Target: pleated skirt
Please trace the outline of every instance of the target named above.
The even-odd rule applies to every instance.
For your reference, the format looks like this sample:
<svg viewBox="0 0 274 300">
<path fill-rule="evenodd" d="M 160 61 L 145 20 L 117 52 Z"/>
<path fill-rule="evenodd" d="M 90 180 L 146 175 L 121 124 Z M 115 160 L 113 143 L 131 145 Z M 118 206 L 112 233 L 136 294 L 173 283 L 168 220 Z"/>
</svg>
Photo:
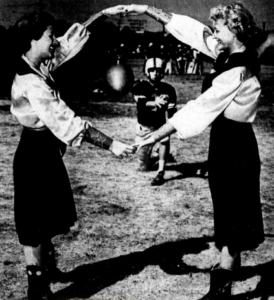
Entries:
<svg viewBox="0 0 274 300">
<path fill-rule="evenodd" d="M 64 149 L 64 144 L 53 135 L 49 130 L 41 131 L 35 131 L 27 129 L 23 129 L 18 147 L 15 154 L 13 166 L 14 184 L 14 211 L 16 230 L 19 238 L 19 242 L 24 245 L 37 246 L 45 241 L 57 235 L 69 232 L 70 227 L 73 226 L 77 218 L 75 206 L 69 179 L 61 154 Z"/>
<path fill-rule="evenodd" d="M 226 119 L 222 114 L 213 122 L 210 135 L 209 160 L 209 184 L 213 202 L 215 239 L 216 246 L 220 249 L 224 246 L 228 246 L 238 251 L 255 249 L 258 245 L 264 241 L 264 233 L 262 213 L 260 198 L 260 160 L 257 142 L 251 123 L 241 123 Z"/>
</svg>

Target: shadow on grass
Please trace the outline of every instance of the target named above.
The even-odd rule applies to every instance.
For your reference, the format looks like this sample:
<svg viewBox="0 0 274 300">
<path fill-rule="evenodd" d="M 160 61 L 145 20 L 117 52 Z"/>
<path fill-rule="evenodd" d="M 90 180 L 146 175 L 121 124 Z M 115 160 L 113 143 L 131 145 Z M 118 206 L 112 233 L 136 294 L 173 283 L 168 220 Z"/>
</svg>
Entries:
<svg viewBox="0 0 274 300">
<path fill-rule="evenodd" d="M 177 275 L 193 273 L 208 272 L 210 269 L 200 269 L 194 266 L 190 266 L 182 262 L 182 258 L 184 254 L 197 254 L 204 250 L 208 249 L 208 243 L 212 241 L 213 237 L 204 237 L 200 238 L 194 238 L 181 241 L 171 242 L 149 248 L 142 252 L 137 252 L 111 259 L 91 264 L 82 265 L 71 271 L 65 274 L 66 282 L 72 282 L 71 285 L 57 292 L 54 296 L 54 300 L 62 300 L 74 298 L 88 298 L 97 293 L 101 290 L 116 283 L 126 278 L 131 275 L 139 274 L 144 268 L 150 265 L 157 265 L 165 272 L 171 275 Z"/>
<path fill-rule="evenodd" d="M 207 178 L 208 176 L 208 163 L 206 160 L 205 162 L 189 163 L 183 163 L 175 165 L 168 165 L 166 166 L 166 170 L 172 170 L 180 173 L 182 174 L 168 179 L 167 178 L 166 182 L 174 180 L 186 178 L 190 177 Z"/>
<path fill-rule="evenodd" d="M 254 266 L 241 267 L 235 277 L 234 281 L 244 281 L 255 276 L 260 276 L 261 278 L 254 290 L 232 296 L 230 300 L 240 300 L 253 299 L 268 300 L 272 296 L 274 296 L 273 274 L 274 270 L 274 259 L 272 261 Z"/>
<path fill-rule="evenodd" d="M 146 267 L 150 265 L 157 265 L 166 273 L 172 275 L 179 275 L 197 273 L 209 273 L 211 269 L 200 269 L 194 266 L 190 266 L 182 262 L 182 258 L 184 254 L 197 254 L 208 248 L 208 243 L 213 241 L 213 237 L 204 237 L 200 238 L 195 238 L 174 242 L 170 242 L 160 245 L 154 246 L 142 252 L 137 252 L 111 259 L 91 264 L 82 265 L 65 274 L 65 279 L 61 282 L 72 282 L 69 286 L 55 293 L 52 300 L 67 300 L 76 298 L 87 299 L 102 290 L 132 275 L 139 274 Z M 231 296 L 230 300 L 244 300 L 251 299 L 270 300 L 270 296 L 274 296 L 274 288 L 272 275 L 274 268 L 274 260 L 254 266 L 244 266 L 240 268 L 234 278 L 234 282 L 241 282 L 256 276 L 262 277 L 254 290 Z M 27 300 L 27 298 L 22 298 L 19 300 Z"/>
</svg>

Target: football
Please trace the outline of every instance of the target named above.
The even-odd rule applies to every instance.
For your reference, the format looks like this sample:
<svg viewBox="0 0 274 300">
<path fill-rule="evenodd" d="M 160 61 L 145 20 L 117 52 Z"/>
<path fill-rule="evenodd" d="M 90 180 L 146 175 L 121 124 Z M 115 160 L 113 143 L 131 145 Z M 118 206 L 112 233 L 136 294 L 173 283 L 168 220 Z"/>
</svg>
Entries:
<svg viewBox="0 0 274 300">
<path fill-rule="evenodd" d="M 126 94 L 131 88 L 134 82 L 134 75 L 132 70 L 129 66 L 122 64 L 112 65 L 107 71 L 106 76 L 107 87 L 109 91 L 110 92 L 118 94 Z"/>
</svg>

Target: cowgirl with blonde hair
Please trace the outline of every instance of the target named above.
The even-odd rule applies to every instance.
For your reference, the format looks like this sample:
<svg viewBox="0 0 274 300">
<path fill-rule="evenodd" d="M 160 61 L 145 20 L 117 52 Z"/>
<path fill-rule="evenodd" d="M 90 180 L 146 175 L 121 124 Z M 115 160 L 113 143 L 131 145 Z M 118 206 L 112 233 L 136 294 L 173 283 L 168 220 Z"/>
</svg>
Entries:
<svg viewBox="0 0 274 300">
<path fill-rule="evenodd" d="M 264 233 L 260 197 L 260 160 L 257 142 L 252 127 L 252 123 L 255 118 L 261 92 L 261 87 L 257 78 L 260 68 L 257 53 L 253 47 L 253 39 L 256 34 L 257 30 L 253 16 L 241 2 L 235 2 L 226 6 L 221 5 L 211 9 L 210 19 L 213 23 L 213 30 L 199 22 L 187 16 L 165 13 L 158 9 L 144 5 L 131 5 L 126 8 L 128 13 L 137 15 L 144 13 L 163 23 L 168 31 L 183 43 L 187 44 L 208 56 L 218 61 L 217 68 L 213 74 L 209 74 L 204 84 L 204 91 L 197 99 L 190 101 L 180 110 L 163 126 L 152 134 L 150 138 L 137 144 L 138 148 L 154 143 L 176 132 L 182 140 L 199 134 L 211 124 L 209 156 L 209 184 L 213 202 L 214 214 L 215 243 L 220 252 L 220 261 L 212 268 L 211 275 L 210 290 L 202 299 L 206 300 L 215 299 L 230 299 L 234 267 L 239 267 L 241 251 L 254 249 L 264 241 Z"/>
</svg>

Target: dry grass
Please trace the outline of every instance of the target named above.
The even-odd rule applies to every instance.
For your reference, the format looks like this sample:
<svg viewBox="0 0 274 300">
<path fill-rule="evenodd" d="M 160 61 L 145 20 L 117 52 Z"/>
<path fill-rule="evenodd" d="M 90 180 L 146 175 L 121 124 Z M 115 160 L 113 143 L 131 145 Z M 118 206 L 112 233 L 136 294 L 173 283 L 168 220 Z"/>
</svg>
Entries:
<svg viewBox="0 0 274 300">
<path fill-rule="evenodd" d="M 79 221 L 68 235 L 56 237 L 54 241 L 59 258 L 59 268 L 68 273 L 68 283 L 51 285 L 57 299 L 126 300 L 187 300 L 198 299 L 207 292 L 209 281 L 209 268 L 216 259 L 216 250 L 213 243 L 213 213 L 207 178 L 199 175 L 199 171 L 207 156 L 209 128 L 204 133 L 197 137 L 182 142 L 172 136 L 171 151 L 177 162 L 169 164 L 165 177 L 167 182 L 161 187 L 151 187 L 149 183 L 155 172 L 140 173 L 136 172 L 137 163 L 135 155 L 120 161 L 109 153 L 87 144 L 78 149 L 69 149 L 64 159 L 69 173 L 77 207 Z M 274 241 L 274 205 L 272 201 L 274 193 L 274 154 L 273 150 L 274 140 L 273 131 L 274 127 L 273 108 L 270 102 L 274 96 L 269 74 L 265 81 L 267 91 L 254 126 L 259 145 L 262 164 L 261 189 L 266 237 L 265 241 L 255 252 L 247 251 L 242 254 L 243 267 L 234 284 L 232 299 L 274 299 L 274 292 L 271 273 L 274 269 L 273 253 Z M 0 108 L 1 153 L 0 210 L 1 241 L 0 252 L 0 300 L 20 299 L 25 295 L 27 283 L 23 253 L 16 236 L 13 218 L 13 199 L 12 160 L 18 142 L 21 129 L 8 112 L 9 101 L 2 101 Z M 128 143 L 134 142 L 135 108 L 133 103 L 86 102 L 74 104 L 79 113 L 92 121 L 96 127 L 111 136 Z M 193 98 L 200 90 L 200 80 L 188 78 L 182 84 L 176 76 L 170 79 L 177 88 L 181 105 L 185 101 L 182 95 L 187 95 L 188 99 Z"/>
</svg>

